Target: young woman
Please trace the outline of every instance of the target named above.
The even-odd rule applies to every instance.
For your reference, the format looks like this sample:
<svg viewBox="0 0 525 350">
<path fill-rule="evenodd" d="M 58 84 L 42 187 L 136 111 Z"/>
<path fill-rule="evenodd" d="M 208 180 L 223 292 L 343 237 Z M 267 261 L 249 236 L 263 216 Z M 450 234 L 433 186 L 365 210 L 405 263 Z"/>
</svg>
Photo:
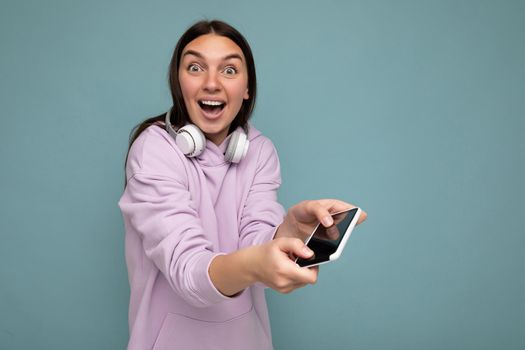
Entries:
<svg viewBox="0 0 525 350">
<path fill-rule="evenodd" d="M 318 220 L 328 227 L 332 224 L 330 213 L 348 208 L 350 204 L 335 200 L 304 201 L 291 208 L 286 215 L 277 200 L 277 191 L 281 181 L 278 157 L 273 144 L 248 122 L 256 99 L 256 78 L 253 57 L 247 42 L 239 32 L 222 21 L 201 21 L 189 28 L 177 43 L 170 66 L 169 78 L 174 106 L 166 113 L 147 120 L 138 126 L 131 140 L 126 165 L 126 187 L 119 204 L 123 214 L 126 231 L 126 259 L 131 290 L 129 316 L 130 337 L 128 349 L 272 349 L 272 343 L 264 290 L 266 286 L 285 293 L 316 282 L 318 269 L 299 268 L 289 257 L 290 253 L 308 259 L 312 254 L 301 240 L 313 229 Z"/>
</svg>

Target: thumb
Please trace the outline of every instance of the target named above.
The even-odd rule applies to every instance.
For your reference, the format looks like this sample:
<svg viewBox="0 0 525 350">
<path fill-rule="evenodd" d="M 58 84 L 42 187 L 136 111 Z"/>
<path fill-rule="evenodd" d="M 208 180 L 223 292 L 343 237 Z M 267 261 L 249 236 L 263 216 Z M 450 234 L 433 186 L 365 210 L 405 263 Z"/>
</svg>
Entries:
<svg viewBox="0 0 525 350">
<path fill-rule="evenodd" d="M 312 250 L 307 247 L 303 241 L 297 238 L 280 238 L 275 241 L 278 241 L 279 248 L 283 251 L 288 253 L 292 253 L 294 256 L 299 257 L 306 259 L 310 258 L 315 254 Z"/>
<path fill-rule="evenodd" d="M 322 200 L 316 200 L 314 201 L 309 201 L 307 206 L 305 212 L 313 218 L 314 217 L 326 227 L 330 227 L 333 223 L 333 219 L 330 213 L 329 209 Z"/>
</svg>

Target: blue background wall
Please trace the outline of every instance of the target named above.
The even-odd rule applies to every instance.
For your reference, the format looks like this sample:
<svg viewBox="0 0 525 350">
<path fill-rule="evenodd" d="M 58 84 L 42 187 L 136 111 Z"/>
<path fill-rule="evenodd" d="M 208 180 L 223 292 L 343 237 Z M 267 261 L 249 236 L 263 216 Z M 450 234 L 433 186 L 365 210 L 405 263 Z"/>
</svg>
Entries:
<svg viewBox="0 0 525 350">
<path fill-rule="evenodd" d="M 356 230 L 340 262 L 322 267 L 318 284 L 284 296 L 268 290 L 275 349 L 516 349 L 525 347 L 525 277 L 524 270 L 525 156 L 525 3 L 521 1 L 257 1 L 147 1 L 1 1 L 0 19 L 0 191 L 0 349 L 118 349 L 126 346 L 128 289 L 123 249 L 123 224 L 116 204 L 123 188 L 123 166 L 129 130 L 143 118 L 164 112 L 170 104 L 166 75 L 170 56 L 180 34 L 195 20 L 218 17 L 235 25 L 250 41 L 256 58 L 260 93 L 253 123 L 273 140 L 281 156 L 283 181 L 280 197 L 286 208 L 303 198 L 338 197 L 360 205 L 369 212 L 369 220 Z"/>
</svg>

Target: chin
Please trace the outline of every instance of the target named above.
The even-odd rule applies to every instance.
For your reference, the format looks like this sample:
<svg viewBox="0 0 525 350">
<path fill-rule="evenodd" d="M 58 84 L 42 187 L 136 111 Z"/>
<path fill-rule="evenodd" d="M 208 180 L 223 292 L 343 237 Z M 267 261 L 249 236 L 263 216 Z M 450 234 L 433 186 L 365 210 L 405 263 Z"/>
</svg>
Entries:
<svg viewBox="0 0 525 350">
<path fill-rule="evenodd" d="M 222 129 L 223 131 L 225 127 L 226 126 L 220 125 L 214 125 L 208 122 L 198 122 L 200 123 L 195 123 L 203 133 L 209 134 L 213 134 L 220 133 Z"/>
<path fill-rule="evenodd" d="M 209 139 L 222 134 L 225 133 L 227 136 L 228 128 L 229 130 L 229 125 L 212 125 L 211 126 L 209 122 L 199 122 L 197 123 L 193 123 L 198 126 L 205 136 Z"/>
<path fill-rule="evenodd" d="M 225 129 L 225 128 L 229 128 L 230 124 L 226 122 L 221 118 L 214 120 L 210 120 L 203 118 L 191 118 L 190 116 L 190 118 L 194 124 L 198 126 L 204 133 L 215 134 L 215 133 L 219 133 Z"/>
</svg>

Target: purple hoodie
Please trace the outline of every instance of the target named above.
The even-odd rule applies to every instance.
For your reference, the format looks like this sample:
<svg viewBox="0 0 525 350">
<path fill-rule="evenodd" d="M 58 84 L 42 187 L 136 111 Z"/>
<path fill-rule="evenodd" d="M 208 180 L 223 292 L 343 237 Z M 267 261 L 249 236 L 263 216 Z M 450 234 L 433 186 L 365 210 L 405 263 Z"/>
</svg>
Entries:
<svg viewBox="0 0 525 350">
<path fill-rule="evenodd" d="M 204 153 L 194 159 L 185 157 L 162 126 L 153 125 L 146 129 L 133 144 L 130 150 L 126 167 L 127 186 L 119 202 L 125 225 L 125 247 L 130 287 L 129 327 L 130 335 L 128 349 L 230 349 L 272 349 L 270 326 L 262 284 L 253 285 L 233 297 L 226 297 L 215 288 L 209 277 L 208 269 L 213 257 L 271 240 L 277 227 L 283 220 L 284 210 L 277 200 L 277 191 L 281 183 L 278 157 L 272 142 L 250 125 L 248 136 L 250 145 L 246 158 L 236 165 L 224 162 L 224 154 L 230 136 L 219 147 L 208 140 Z"/>
</svg>

